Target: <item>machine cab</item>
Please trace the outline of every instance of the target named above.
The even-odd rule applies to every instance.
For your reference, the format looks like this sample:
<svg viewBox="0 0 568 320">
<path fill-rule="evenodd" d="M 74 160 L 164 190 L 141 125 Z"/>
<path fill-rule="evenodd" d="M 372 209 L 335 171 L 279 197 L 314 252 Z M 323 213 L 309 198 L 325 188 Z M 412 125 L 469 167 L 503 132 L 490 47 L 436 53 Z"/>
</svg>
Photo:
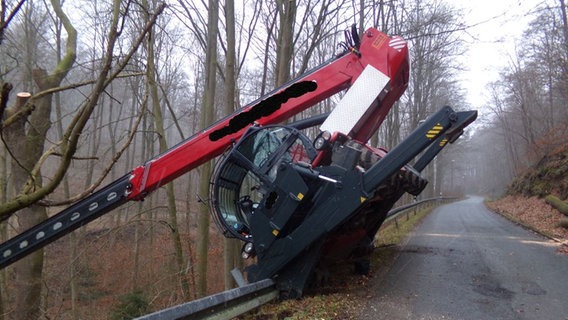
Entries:
<svg viewBox="0 0 568 320">
<path fill-rule="evenodd" d="M 254 126 L 249 128 L 241 140 L 219 160 L 212 177 L 212 185 L 210 199 L 215 199 L 211 204 L 212 213 L 217 223 L 225 236 L 238 238 L 246 242 L 252 242 L 252 236 L 250 229 L 249 218 L 267 196 L 267 191 L 274 182 L 278 174 L 278 170 L 282 163 L 305 163 L 310 164 L 317 154 L 311 142 L 303 133 L 293 127 L 283 126 L 274 126 L 260 127 Z"/>
</svg>

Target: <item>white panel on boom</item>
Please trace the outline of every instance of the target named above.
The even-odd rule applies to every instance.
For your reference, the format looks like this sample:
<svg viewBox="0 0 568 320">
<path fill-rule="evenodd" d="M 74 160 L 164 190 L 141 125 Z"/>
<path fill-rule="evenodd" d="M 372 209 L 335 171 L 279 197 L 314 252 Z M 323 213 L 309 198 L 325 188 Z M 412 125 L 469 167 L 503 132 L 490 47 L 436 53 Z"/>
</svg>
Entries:
<svg viewBox="0 0 568 320">
<path fill-rule="evenodd" d="M 332 112 L 320 127 L 320 131 L 339 132 L 345 134 L 349 134 L 367 111 L 374 101 L 388 85 L 390 78 L 386 75 L 371 65 L 367 65 L 361 74 L 342 98 L 337 104 Z"/>
</svg>

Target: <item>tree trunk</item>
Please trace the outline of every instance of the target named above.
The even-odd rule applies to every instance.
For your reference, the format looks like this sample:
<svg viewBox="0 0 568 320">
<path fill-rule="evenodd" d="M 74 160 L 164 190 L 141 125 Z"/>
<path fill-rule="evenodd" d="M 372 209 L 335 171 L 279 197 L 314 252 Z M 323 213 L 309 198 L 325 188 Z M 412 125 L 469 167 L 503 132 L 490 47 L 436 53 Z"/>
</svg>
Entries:
<svg viewBox="0 0 568 320">
<path fill-rule="evenodd" d="M 559 0 L 562 20 L 562 32 L 564 40 L 564 45 L 568 50 L 568 17 L 566 9 L 566 5 L 565 0 Z"/>
<path fill-rule="evenodd" d="M 44 261 L 44 254 L 43 250 L 38 250 L 19 261 L 15 265 L 16 274 L 15 281 L 16 288 L 15 299 L 15 306 L 14 313 L 18 315 L 18 319 L 37 319 L 41 317 L 41 304 L 42 298 L 41 294 L 42 290 L 42 277 Z M 20 223 L 19 230 L 26 230 L 45 220 L 47 216 L 45 208 L 35 205 L 33 205 L 20 211 L 17 215 Z"/>
<path fill-rule="evenodd" d="M 42 121 L 45 123 L 39 123 L 38 119 L 49 119 L 51 100 L 43 100 L 36 103 L 36 108 L 30 119 L 30 131 L 26 132 L 25 119 L 22 119 L 5 129 L 7 147 L 13 156 L 11 160 L 12 175 L 16 192 L 22 188 L 28 180 L 31 170 L 43 152 L 43 146 L 45 133 L 49 127 L 49 121 Z M 20 319 L 36 319 L 40 317 L 41 290 L 42 288 L 43 250 L 39 250 L 15 264 L 15 307 L 14 311 Z M 32 205 L 18 212 L 17 216 L 19 224 L 18 231 L 20 232 L 28 229 L 44 220 L 47 216 L 45 208 L 40 206 Z M 30 95 L 26 93 L 19 95 L 15 106 L 7 110 L 8 115 L 13 114 L 23 107 Z M 34 180 L 35 185 L 41 186 L 41 176 L 37 175 Z"/>
<path fill-rule="evenodd" d="M 0 145 L 0 203 L 4 203 L 8 197 L 8 185 L 9 181 L 8 176 L 8 159 L 4 145 Z M 7 301 L 6 278 L 6 268 L 0 271 L 0 320 L 3 320 L 6 312 Z M 13 89 L 11 84 L 0 81 L 0 86 L 1 90 L 0 97 L 0 121 L 3 121 L 4 112 L 7 106 L 9 93 Z M 8 238 L 8 221 L 4 221 L 0 223 L 0 241 L 5 242 Z"/>
<path fill-rule="evenodd" d="M 41 172 L 33 173 L 33 168 L 43 154 L 46 136 L 51 125 L 50 118 L 52 106 L 52 95 L 48 94 L 33 101 L 35 107 L 27 119 L 21 119 L 16 123 L 4 129 L 7 136 L 7 145 L 13 156 L 11 160 L 15 192 L 19 193 L 24 189 L 32 190 L 42 187 Z M 15 314 L 21 319 L 37 319 L 40 315 L 41 292 L 42 284 L 42 274 L 44 261 L 43 250 L 38 250 L 18 263 L 15 268 L 16 272 L 15 282 L 16 290 Z M 33 80 L 40 91 L 57 87 L 65 77 L 75 62 L 76 40 L 76 32 L 61 8 L 59 1 L 52 0 L 51 4 L 57 16 L 62 22 L 68 34 L 66 52 L 65 56 L 56 66 L 50 76 L 44 69 L 35 69 L 32 73 Z M 18 212 L 19 232 L 29 229 L 47 218 L 47 213 L 45 207 L 31 205 Z M 14 114 L 23 108 L 29 95 L 20 98 L 10 112 Z"/>
<path fill-rule="evenodd" d="M 267 89 L 268 73 L 269 69 L 268 65 L 269 57 L 270 57 L 269 52 L 271 48 L 270 46 L 270 42 L 273 29 L 275 25 L 275 19 L 271 19 L 270 24 L 267 28 L 267 34 L 266 38 L 264 42 L 264 52 L 263 69 L 260 92 L 260 96 L 264 96 Z"/>
<path fill-rule="evenodd" d="M 205 90 L 203 94 L 202 109 L 202 127 L 210 126 L 214 119 L 214 102 L 216 86 L 217 44 L 218 22 L 218 0 L 209 0 L 208 24 L 207 41 L 206 64 L 205 68 L 206 84 Z M 209 231 L 209 216 L 208 207 L 205 203 L 199 206 L 198 219 L 198 225 L 197 270 L 198 279 L 196 284 L 196 288 L 198 297 L 205 296 L 207 289 L 207 273 L 208 253 Z M 207 162 L 201 168 L 199 194 L 204 196 L 209 194 L 209 182 L 211 171 L 211 162 Z"/>
<path fill-rule="evenodd" d="M 235 110 L 236 96 L 236 56 L 235 31 L 234 0 L 227 0 L 225 7 L 227 38 L 227 47 L 226 58 L 225 75 L 226 104 L 224 114 L 229 115 Z M 239 250 L 238 243 L 239 242 L 234 239 L 224 237 L 224 281 L 226 290 L 233 288 L 235 283 L 231 273 L 231 270 L 235 268 L 240 260 L 235 259 Z"/>
<path fill-rule="evenodd" d="M 78 307 L 77 305 L 79 292 L 78 291 L 78 282 L 77 280 L 78 270 L 77 266 L 79 262 L 78 257 L 77 244 L 78 238 L 75 231 L 69 235 L 70 239 L 70 248 L 69 263 L 70 281 L 69 285 L 71 305 L 71 316 L 73 320 L 79 319 Z M 56 123 L 58 138 L 62 140 L 64 131 L 62 121 L 63 117 L 60 94 L 55 92 L 54 96 L 56 119 L 60 119 Z M 56 51 L 57 63 L 60 63 L 62 58 L 62 41 L 61 37 L 62 31 L 62 24 L 60 20 L 55 26 L 56 34 Z M 62 181 L 64 195 L 66 199 L 71 197 L 68 178 L 66 175 Z"/>
<path fill-rule="evenodd" d="M 70 271 L 70 281 L 69 286 L 70 290 L 71 310 L 71 316 L 73 320 L 79 319 L 78 307 L 77 305 L 79 292 L 78 291 L 78 282 L 77 280 L 78 270 L 77 266 L 79 262 L 77 246 L 78 237 L 75 231 L 69 235 L 70 239 L 70 253 L 69 257 Z M 59 94 L 57 92 L 54 96 L 55 100 L 56 119 L 63 119 L 61 108 L 61 102 Z M 63 189 L 65 198 L 68 199 L 71 195 L 68 178 L 66 175 L 62 181 Z M 57 128 L 58 136 L 61 140 L 63 136 L 63 127 L 61 121 L 57 121 Z"/>
<path fill-rule="evenodd" d="M 295 0 L 278 0 L 278 10 L 280 17 L 279 24 L 277 48 L 277 59 L 275 83 L 275 87 L 279 87 L 285 83 L 290 79 L 291 68 L 290 66 L 294 49 L 293 44 L 294 27 L 297 5 Z"/>
<path fill-rule="evenodd" d="M 164 121 L 160 104 L 158 92 L 157 78 L 155 62 L 154 41 L 154 32 L 150 31 L 148 35 L 147 49 L 148 47 L 147 77 L 150 94 L 152 101 L 152 107 L 156 131 L 158 135 L 160 153 L 167 151 L 168 147 L 165 135 Z M 183 299 L 186 302 L 189 298 L 189 286 L 185 278 L 184 267 L 184 260 L 181 239 L 177 219 L 177 212 L 175 195 L 173 183 L 168 183 L 166 187 L 168 213 L 171 230 L 171 235 L 174 247 L 175 262 L 176 268 L 175 272 L 179 279 L 180 285 L 182 289 Z M 144 0 L 142 5 L 148 9 L 148 3 Z"/>
</svg>

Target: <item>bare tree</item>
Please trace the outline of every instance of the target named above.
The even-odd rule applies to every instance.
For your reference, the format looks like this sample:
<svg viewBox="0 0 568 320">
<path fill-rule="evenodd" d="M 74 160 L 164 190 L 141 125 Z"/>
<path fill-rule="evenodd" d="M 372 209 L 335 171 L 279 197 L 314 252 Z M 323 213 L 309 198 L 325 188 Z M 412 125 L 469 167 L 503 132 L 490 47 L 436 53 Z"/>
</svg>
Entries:
<svg viewBox="0 0 568 320">
<path fill-rule="evenodd" d="M 40 200 L 50 193 L 54 191 L 61 181 L 75 154 L 81 134 L 97 105 L 98 99 L 112 80 L 116 78 L 126 65 L 143 40 L 146 33 L 155 22 L 156 18 L 164 9 L 164 5 L 158 6 L 154 15 L 135 40 L 131 49 L 111 72 L 114 60 L 113 51 L 117 40 L 120 35 L 119 24 L 121 20 L 121 2 L 116 0 L 114 4 L 113 16 L 108 39 L 108 45 L 102 67 L 94 83 L 94 87 L 90 95 L 80 107 L 64 133 L 64 139 L 49 149 L 38 158 L 38 162 L 34 164 L 29 171 L 28 178 L 17 196 L 0 205 L 0 219 L 5 219 L 15 212 Z M 76 87 L 78 84 L 60 88 L 56 86 L 42 91 L 32 96 L 28 103 L 7 117 L 2 124 L 5 128 L 27 117 L 34 108 L 34 104 L 54 92 Z M 60 161 L 56 171 L 48 182 L 39 187 L 35 184 L 39 175 L 39 171 L 47 158 L 58 154 Z M 62 75 L 62 69 L 58 68 L 53 70 L 52 78 L 46 77 L 44 72 L 38 70 L 37 79 L 44 85 L 48 85 Z M 67 48 L 72 47 L 73 41 L 67 41 Z M 70 60 L 63 58 L 62 64 Z M 87 194 L 93 190 L 86 190 Z"/>
<path fill-rule="evenodd" d="M 155 52 L 154 48 L 156 33 L 150 30 L 148 34 L 147 49 L 147 78 L 150 95 L 152 103 L 152 112 L 154 119 L 154 123 L 158 137 L 159 145 L 159 152 L 165 152 L 168 148 L 168 144 L 166 140 L 166 132 L 164 128 L 164 119 L 160 102 L 157 80 L 157 76 L 155 60 Z M 167 203 L 169 220 L 171 233 L 175 256 L 176 273 L 178 276 L 181 289 L 182 287 L 183 301 L 189 300 L 189 287 L 183 272 L 184 266 L 184 262 L 182 246 L 177 219 L 177 211 L 174 187 L 174 183 L 168 183 L 166 187 Z M 147 1 L 143 0 L 143 5 L 149 13 L 150 6 Z M 151 18 L 147 13 L 145 17 L 146 22 Z"/>
<path fill-rule="evenodd" d="M 566 80 L 568 55 L 565 49 L 566 39 L 564 17 L 566 8 L 561 0 L 561 8 L 544 7 L 530 24 L 525 32 L 526 35 L 511 56 L 508 66 L 504 67 L 499 80 L 492 84 L 492 99 L 495 131 L 500 132 L 502 149 L 507 151 L 507 163 L 503 163 L 502 167 L 509 168 L 513 175 L 519 175 L 566 141 L 568 117 L 565 106 L 568 99 L 566 92 L 568 88 Z"/>
<path fill-rule="evenodd" d="M 39 90 L 26 101 L 20 100 L 6 111 L 2 120 L 2 129 L 3 140 L 11 158 L 15 196 L 6 199 L 0 206 L 1 219 L 5 220 L 18 210 L 20 231 L 27 229 L 47 218 L 45 205 L 51 202 L 42 200 L 59 186 L 67 171 L 79 146 L 81 134 L 89 121 L 101 94 L 113 79 L 117 77 L 141 42 L 146 31 L 155 21 L 155 17 L 163 10 L 164 6 L 159 6 L 149 22 L 142 30 L 142 35 L 133 42 L 133 48 L 115 66 L 114 46 L 121 33 L 123 14 L 128 14 L 128 7 L 122 6 L 122 1 L 115 1 L 113 9 L 113 17 L 109 31 L 109 42 L 101 70 L 96 80 L 87 82 L 94 85 L 94 89 L 69 122 L 67 128 L 60 130 L 61 138 L 56 144 L 46 140 L 51 126 L 52 100 L 54 94 L 66 89 L 81 87 L 84 83 L 60 86 L 69 73 L 76 60 L 77 32 L 64 12 L 58 0 L 51 0 L 51 8 L 66 31 L 65 53 L 50 72 L 40 68 L 34 69 L 32 73 L 34 82 Z M 17 290 L 15 312 L 23 318 L 36 318 L 40 315 L 39 305 L 42 300 L 40 296 L 42 283 L 43 251 L 39 250 L 19 263 L 17 269 L 17 283 L 21 288 Z M 52 176 L 43 173 L 47 159 L 59 159 L 54 170 L 47 170 Z M 37 61 L 35 65 L 41 65 L 42 61 Z"/>
<path fill-rule="evenodd" d="M 225 78 L 226 104 L 224 112 L 226 115 L 230 114 L 235 110 L 236 94 L 237 90 L 236 85 L 236 59 L 235 26 L 235 15 L 234 0 L 226 0 L 224 8 L 225 13 L 227 46 L 225 61 Z M 229 289 L 233 287 L 234 283 L 230 272 L 236 265 L 239 259 L 238 250 L 238 241 L 230 238 L 224 238 L 224 275 L 225 289 Z"/>
<path fill-rule="evenodd" d="M 219 4 L 217 0 L 209 0 L 208 10 L 207 47 L 205 69 L 205 80 L 206 86 L 203 93 L 202 108 L 202 119 L 201 123 L 202 127 L 208 126 L 212 123 L 215 112 L 214 106 L 214 102 L 216 86 L 217 54 L 217 41 L 219 8 Z M 198 297 L 205 296 L 207 288 L 207 271 L 208 253 L 209 231 L 209 211 L 205 203 L 199 208 L 198 219 L 197 277 L 197 293 Z M 211 163 L 208 162 L 201 166 L 200 179 L 200 186 L 199 190 L 201 195 L 209 194 L 209 182 L 211 171 Z"/>
<path fill-rule="evenodd" d="M 26 190 L 34 190 L 42 187 L 42 178 L 40 169 L 36 167 L 36 163 L 41 162 L 45 140 L 51 123 L 45 120 L 50 118 L 52 106 L 52 94 L 47 94 L 33 100 L 34 109 L 28 117 L 22 117 L 16 122 L 5 128 L 6 140 L 6 145 L 12 156 L 12 167 L 15 191 Z M 18 286 L 16 300 L 15 313 L 20 315 L 24 319 L 36 319 L 40 314 L 40 309 L 43 262 L 43 250 L 38 250 L 29 257 L 19 262 L 16 271 L 16 285 Z M 61 8 L 59 1 L 53 0 L 51 4 L 55 13 L 62 23 L 67 33 L 67 42 L 65 55 L 49 75 L 44 69 L 35 69 L 32 74 L 39 91 L 47 91 L 59 86 L 75 62 L 77 41 L 77 32 Z M 47 218 L 47 213 L 45 207 L 36 205 L 32 204 L 22 209 L 19 213 L 20 230 L 26 230 Z M 8 119 L 15 116 L 25 108 L 25 104 L 18 104 L 6 110 Z M 29 127 L 25 122 L 29 120 Z"/>
</svg>

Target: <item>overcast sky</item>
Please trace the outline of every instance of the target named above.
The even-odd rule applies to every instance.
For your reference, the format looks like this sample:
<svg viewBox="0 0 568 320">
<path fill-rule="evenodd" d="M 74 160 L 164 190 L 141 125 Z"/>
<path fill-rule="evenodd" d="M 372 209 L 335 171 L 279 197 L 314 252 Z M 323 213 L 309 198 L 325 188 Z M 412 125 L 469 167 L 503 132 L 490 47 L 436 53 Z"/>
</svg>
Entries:
<svg viewBox="0 0 568 320">
<path fill-rule="evenodd" d="M 469 25 L 476 25 L 467 32 L 474 36 L 468 54 L 464 56 L 463 64 L 471 69 L 463 74 L 464 87 L 467 91 L 469 102 L 472 108 L 482 110 L 487 101 L 486 88 L 487 83 L 496 80 L 500 68 L 507 66 L 509 57 L 514 51 L 515 45 L 521 38 L 522 33 L 533 18 L 532 13 L 536 7 L 545 0 L 478 0 L 474 1 L 466 0 L 452 0 L 451 3 L 464 9 L 465 16 Z"/>
</svg>

